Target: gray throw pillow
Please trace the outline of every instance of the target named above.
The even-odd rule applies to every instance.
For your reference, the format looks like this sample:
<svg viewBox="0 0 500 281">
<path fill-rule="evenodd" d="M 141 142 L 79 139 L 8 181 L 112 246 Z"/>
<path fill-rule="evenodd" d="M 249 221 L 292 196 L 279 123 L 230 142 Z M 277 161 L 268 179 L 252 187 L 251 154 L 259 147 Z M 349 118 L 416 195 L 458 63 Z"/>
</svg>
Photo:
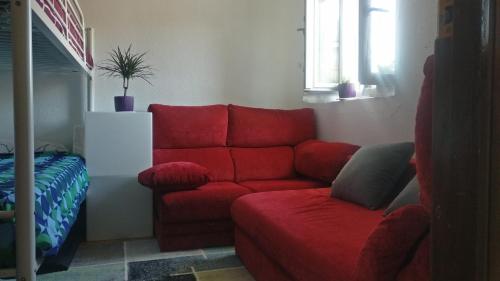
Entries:
<svg viewBox="0 0 500 281">
<path fill-rule="evenodd" d="M 414 177 L 408 184 L 391 203 L 384 212 L 384 216 L 388 215 L 392 212 L 404 206 L 408 205 L 419 204 L 420 202 L 420 189 L 417 177 Z"/>
<path fill-rule="evenodd" d="M 409 162 L 414 152 L 414 143 L 397 143 L 395 144 L 388 144 L 367 146 L 363 147 L 357 151 L 343 168 L 332 184 L 332 196 L 347 201 L 361 205 L 373 210 L 381 208 L 386 203 L 390 200 L 389 196 L 393 195 L 399 179 L 406 170 Z"/>
</svg>

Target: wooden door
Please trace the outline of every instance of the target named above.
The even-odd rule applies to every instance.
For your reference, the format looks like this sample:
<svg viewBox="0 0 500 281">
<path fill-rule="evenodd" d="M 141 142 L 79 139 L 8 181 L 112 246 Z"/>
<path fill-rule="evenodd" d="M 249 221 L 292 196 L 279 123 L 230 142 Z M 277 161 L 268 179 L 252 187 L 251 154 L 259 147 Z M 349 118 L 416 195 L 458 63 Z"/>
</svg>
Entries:
<svg viewBox="0 0 500 281">
<path fill-rule="evenodd" d="M 432 267 L 433 281 L 447 281 L 454 280 L 467 281 L 500 280 L 499 270 L 500 210 L 500 192 L 498 188 L 500 181 L 500 83 L 500 49 L 495 41 L 496 19 L 496 0 L 440 0 L 440 36 L 436 43 L 436 79 L 433 109 L 433 178 Z"/>
</svg>

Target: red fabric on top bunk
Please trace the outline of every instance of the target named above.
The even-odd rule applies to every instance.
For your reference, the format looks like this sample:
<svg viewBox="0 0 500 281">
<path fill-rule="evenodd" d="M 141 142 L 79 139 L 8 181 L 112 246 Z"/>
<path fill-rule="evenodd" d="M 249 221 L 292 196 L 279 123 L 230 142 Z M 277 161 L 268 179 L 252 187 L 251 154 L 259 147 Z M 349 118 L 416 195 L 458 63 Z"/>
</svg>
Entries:
<svg viewBox="0 0 500 281">
<path fill-rule="evenodd" d="M 86 64 L 88 68 L 93 69 L 94 65 L 94 61 L 92 56 L 90 52 L 87 49 L 86 56 Z"/>
<path fill-rule="evenodd" d="M 75 44 L 73 41 L 74 40 L 69 40 L 71 41 L 68 41 L 71 47 L 76 51 L 79 56 L 79 57 L 83 59 L 84 58 L 83 53 Z"/>
<path fill-rule="evenodd" d="M 64 20 L 66 17 L 66 12 L 64 8 L 58 0 L 54 0 L 50 1 L 52 2 L 55 9 L 55 10 L 59 16 L 61 21 L 65 21 Z"/>
<path fill-rule="evenodd" d="M 85 59 L 84 47 L 85 49 L 84 39 L 82 31 L 78 28 L 79 26 L 78 21 L 74 13 L 70 10 L 67 18 L 66 12 L 64 8 L 58 0 L 35 0 L 43 9 L 46 15 L 59 31 L 63 35 L 68 37 L 68 42 L 72 48 L 76 51 L 78 55 L 81 59 Z M 86 60 L 86 63 L 89 68 L 93 68 L 94 64 L 93 59 L 91 58 Z"/>
<path fill-rule="evenodd" d="M 76 26 L 79 26 L 79 22 L 76 16 L 73 11 L 74 10 L 69 9 L 69 20 L 73 22 Z M 83 34 L 81 30 L 77 30 L 81 37 L 82 35 L 83 37 Z"/>
<path fill-rule="evenodd" d="M 73 22 L 71 20 L 69 21 L 68 22 L 70 34 L 73 36 L 70 36 L 70 41 L 75 41 L 80 50 L 83 50 L 84 45 L 82 36 L 81 35 Z"/>
<path fill-rule="evenodd" d="M 59 31 L 64 35 L 66 30 L 64 26 L 60 21 L 54 14 L 50 7 L 45 5 L 44 7 L 44 11 L 49 18 L 54 24 Z"/>
</svg>

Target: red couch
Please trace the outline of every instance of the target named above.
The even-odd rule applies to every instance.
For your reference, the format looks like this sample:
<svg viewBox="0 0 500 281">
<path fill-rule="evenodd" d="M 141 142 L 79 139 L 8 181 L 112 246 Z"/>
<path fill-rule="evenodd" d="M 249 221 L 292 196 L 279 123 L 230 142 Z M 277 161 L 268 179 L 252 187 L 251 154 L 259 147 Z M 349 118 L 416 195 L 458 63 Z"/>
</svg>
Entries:
<svg viewBox="0 0 500 281">
<path fill-rule="evenodd" d="M 232 216 L 236 224 L 235 237 L 236 252 L 257 281 L 391 281 L 430 281 L 429 251 L 430 193 L 431 102 L 432 88 L 432 58 L 429 58 L 425 69 L 426 77 L 418 110 L 416 131 L 417 165 L 421 187 L 421 200 L 423 204 L 404 207 L 384 218 L 382 210 L 373 211 L 360 206 L 331 197 L 331 188 L 325 188 L 262 193 L 247 195 L 235 201 L 232 208 Z"/>
<path fill-rule="evenodd" d="M 314 112 L 310 109 L 288 110 L 274 110 L 251 108 L 232 105 L 226 106 L 220 105 L 194 107 L 156 105 L 151 105 L 149 109 L 153 114 L 153 128 L 154 164 L 181 162 L 192 162 L 200 165 L 210 172 L 210 182 L 202 186 L 183 191 L 173 187 L 161 188 L 154 188 L 154 231 L 162 251 L 199 248 L 212 246 L 229 245 L 234 244 L 234 225 L 230 211 L 233 201 L 244 195 L 266 191 L 291 190 L 298 190 L 328 187 L 347 160 L 359 147 L 354 145 L 338 143 L 332 144 L 316 141 L 316 126 Z M 379 216 L 370 216 L 370 225 L 379 222 Z M 154 185 L 143 176 L 138 179 L 143 183 L 150 186 Z M 326 190 L 318 189 L 309 192 L 327 194 Z"/>
</svg>

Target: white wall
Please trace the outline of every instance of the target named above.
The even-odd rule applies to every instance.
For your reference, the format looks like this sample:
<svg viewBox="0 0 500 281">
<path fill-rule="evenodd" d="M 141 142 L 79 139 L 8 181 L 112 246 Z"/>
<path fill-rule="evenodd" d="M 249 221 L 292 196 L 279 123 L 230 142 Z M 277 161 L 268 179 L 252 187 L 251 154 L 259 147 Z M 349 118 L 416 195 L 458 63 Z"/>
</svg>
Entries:
<svg viewBox="0 0 500 281">
<path fill-rule="evenodd" d="M 313 106 L 318 114 L 320 137 L 324 139 L 350 142 L 358 144 L 368 144 L 414 140 L 414 125 L 417 103 L 420 93 L 420 86 L 423 80 L 422 70 L 426 57 L 434 52 L 434 40 L 437 34 L 437 0 L 400 0 L 399 19 L 398 26 L 399 48 L 398 71 L 397 75 L 398 93 L 395 97 L 317 105 Z"/>
<path fill-rule="evenodd" d="M 75 125 L 81 124 L 82 107 L 81 98 L 82 90 L 85 86 L 79 73 L 42 72 L 34 71 L 34 109 L 35 131 L 35 139 L 43 141 L 48 141 L 66 145 L 70 150 L 72 145 L 73 129 Z M 12 73 L 8 71 L 0 71 L 0 140 L 9 140 L 13 142 L 14 136 Z"/>
<path fill-rule="evenodd" d="M 133 81 L 131 93 L 136 96 L 137 109 L 144 111 L 149 103 L 183 104 L 198 105 L 217 103 L 236 103 L 242 105 L 285 108 L 311 106 L 301 102 L 303 83 L 303 36 L 295 30 L 303 24 L 304 5 L 302 0 L 149 0 L 145 1 L 119 0 L 80 0 L 88 24 L 96 29 L 96 62 L 103 61 L 107 52 L 118 45 L 125 46 L 132 42 L 138 50 L 149 50 L 148 60 L 156 69 L 156 76 L 151 87 L 141 81 Z M 398 95 L 392 98 L 317 105 L 313 105 L 318 114 L 320 135 L 323 139 L 345 141 L 364 144 L 408 140 L 413 140 L 414 117 L 422 79 L 422 66 L 427 56 L 432 53 L 437 24 L 437 0 L 400 0 L 399 30 Z M 120 81 L 98 77 L 96 83 L 96 110 L 113 110 L 113 96 L 120 93 Z"/>
<path fill-rule="evenodd" d="M 141 1 L 129 0 L 80 0 L 88 25 L 95 28 L 96 62 L 100 62 L 107 57 L 107 52 L 119 45 L 126 48 L 131 42 L 137 51 L 149 51 L 147 61 L 155 67 L 156 73 L 152 87 L 139 80 L 131 82 L 130 94 L 136 97 L 136 110 L 145 110 L 150 103 L 161 103 L 179 105 L 202 105 L 216 103 L 234 103 L 251 106 L 274 107 L 297 107 L 302 106 L 303 73 L 300 64 L 303 60 L 303 35 L 295 30 L 303 25 L 303 0 L 145 0 Z M 96 81 L 96 111 L 113 111 L 113 96 L 121 94 L 121 80 L 99 76 Z"/>
<path fill-rule="evenodd" d="M 140 81 L 132 81 L 130 93 L 136 97 L 136 109 L 143 110 L 151 103 L 202 105 L 216 103 L 233 103 L 252 106 L 288 108 L 310 106 L 301 102 L 303 83 L 303 36 L 295 30 L 302 25 L 304 9 L 303 0 L 105 0 L 80 0 L 88 25 L 96 29 L 96 61 L 100 63 L 106 56 L 107 52 L 118 45 L 126 46 L 132 42 L 137 50 L 149 52 L 147 59 L 156 68 L 156 77 L 152 80 L 154 87 Z M 409 140 L 413 140 L 414 117 L 422 78 L 422 66 L 427 55 L 433 53 L 433 41 L 436 35 L 437 0 L 400 0 L 399 32 L 400 38 L 398 77 L 399 94 L 393 98 L 315 105 L 319 121 L 320 136 L 325 139 L 365 144 Z M 80 90 L 79 75 L 70 74 L 60 77 L 55 73 L 38 74 L 35 83 L 37 102 L 37 134 L 44 138 L 61 139 L 70 144 L 72 125 L 75 119 L 75 95 L 70 94 Z M 0 138 L 5 135 L 12 135 L 12 93 L 9 74 L 0 72 Z M 96 85 L 96 111 L 113 111 L 113 96 L 121 93 L 120 81 L 97 76 Z"/>
</svg>

